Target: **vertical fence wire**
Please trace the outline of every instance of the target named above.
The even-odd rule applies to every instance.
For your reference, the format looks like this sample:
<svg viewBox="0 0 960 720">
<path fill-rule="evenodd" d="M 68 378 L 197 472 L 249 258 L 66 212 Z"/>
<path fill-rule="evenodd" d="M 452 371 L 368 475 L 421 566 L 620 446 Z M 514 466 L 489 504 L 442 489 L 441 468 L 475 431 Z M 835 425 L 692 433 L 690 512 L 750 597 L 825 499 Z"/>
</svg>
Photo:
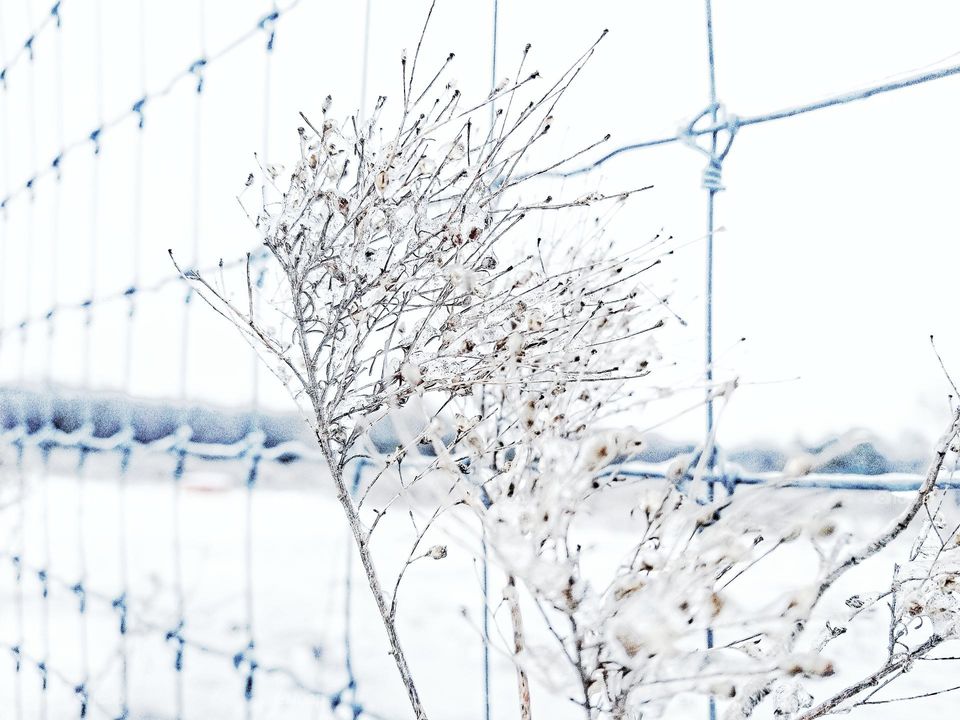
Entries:
<svg viewBox="0 0 960 720">
<path fill-rule="evenodd" d="M 347 540 L 347 557 L 345 585 L 344 624 L 344 652 L 347 681 L 345 687 L 336 695 L 334 709 L 345 701 L 349 703 L 352 709 L 354 720 L 358 717 L 362 709 L 358 697 L 358 685 L 355 673 L 352 640 L 352 620 L 353 600 L 352 596 L 353 580 L 353 540 L 352 533 L 348 533 Z M 353 498 L 358 497 L 364 472 L 368 464 L 366 460 L 362 458 L 355 462 L 354 473 L 350 487 L 350 491 Z"/>
<path fill-rule="evenodd" d="M 48 692 L 49 684 L 47 669 L 50 662 L 51 642 L 50 597 L 49 577 L 51 570 L 50 505 L 50 455 L 53 449 L 48 445 L 42 445 L 42 463 L 40 474 L 42 553 L 42 564 L 37 573 L 41 593 L 40 605 L 42 633 L 40 661 L 38 665 L 41 689 L 39 715 L 42 720 L 48 719 Z M 54 175 L 53 202 L 50 217 L 51 225 L 49 269 L 50 287 L 50 307 L 58 304 L 59 266 L 61 221 L 60 215 L 63 191 L 62 180 L 62 169 L 58 166 Z M 41 432 L 50 432 L 54 425 L 53 384 L 53 360 L 55 356 L 57 343 L 57 313 L 49 312 L 46 318 L 46 355 L 44 366 L 42 386 L 45 394 L 41 424 Z M 55 5 L 53 11 L 56 17 L 54 73 L 56 142 L 59 149 L 63 146 L 64 136 L 63 50 L 62 21 L 59 12 L 59 5 Z"/>
<path fill-rule="evenodd" d="M 714 236 L 714 205 L 717 188 L 712 186 L 706 188 L 707 196 L 706 222 L 707 226 L 706 240 L 705 307 L 705 378 L 707 387 L 705 400 L 706 414 L 706 438 L 712 435 L 714 421 L 712 384 L 713 378 L 713 308 Z M 717 99 L 713 34 L 712 4 L 710 0 L 705 0 L 709 75 L 710 115 L 714 126 L 717 121 Z M 711 154 L 716 154 L 718 142 L 718 131 L 714 130 L 710 135 Z"/>
<path fill-rule="evenodd" d="M 5 199 L 0 209 L 0 327 L 6 327 L 7 307 L 7 269 L 10 265 L 7 260 L 8 238 L 10 234 L 9 225 L 9 213 Z M 10 126 L 9 99 L 6 71 L 4 71 L 0 84 L 0 145 L 4 158 L 10 158 L 9 124 Z M 3 183 L 3 197 L 8 197 L 10 193 L 10 174 L 7 162 L 0 162 L 0 179 Z M 15 652 L 11 652 L 10 660 L 13 671 L 11 675 L 14 697 L 16 697 L 16 686 L 19 681 L 19 665 Z M 7 59 L 7 49 L 4 33 L 0 31 L 0 53 L 4 63 Z M 0 359 L 2 359 L 7 343 L 7 338 L 5 334 L 0 340 Z M 0 29 L 4 24 L 3 6 L 0 4 Z"/>
<path fill-rule="evenodd" d="M 166 634 L 174 649 L 174 692 L 175 718 L 182 720 L 186 712 L 184 670 L 186 642 L 184 635 L 187 623 L 183 560 L 183 533 L 182 510 L 183 481 L 187 458 L 186 447 L 192 436 L 188 406 L 189 390 L 189 362 L 191 354 L 191 328 L 193 291 L 192 286 L 186 284 L 183 298 L 179 376 L 180 426 L 178 434 L 177 460 L 173 471 L 172 512 L 174 595 L 176 606 L 176 625 Z M 191 250 L 189 268 L 195 269 L 199 263 L 202 198 L 202 149 L 204 70 L 207 62 L 205 2 L 201 0 L 197 5 L 197 29 L 199 37 L 200 57 L 189 67 L 196 83 L 193 103 L 192 170 Z"/>
<path fill-rule="evenodd" d="M 90 455 L 88 448 L 82 446 L 77 449 L 77 462 L 75 470 L 77 485 L 75 512 L 76 534 L 77 580 L 72 589 L 78 611 L 80 662 L 79 680 L 74 689 L 78 704 L 80 717 L 85 718 L 88 710 L 90 671 L 89 625 L 87 609 L 88 564 L 86 550 L 86 502 Z M 90 136 L 92 154 L 90 192 L 90 235 L 86 251 L 88 255 L 88 284 L 86 298 L 93 298 L 99 286 L 98 260 L 100 253 L 101 158 L 100 136 L 104 121 L 103 1 L 95 0 L 93 7 L 93 34 L 92 38 L 94 63 L 95 102 L 97 126 Z M 84 304 L 83 313 L 81 376 L 82 387 L 89 389 L 93 384 L 93 358 L 95 313 L 92 304 Z M 92 399 L 82 401 L 82 426 L 91 438 L 94 434 L 94 421 Z"/>
<path fill-rule="evenodd" d="M 255 350 L 250 349 L 251 370 L 250 403 L 251 408 L 247 439 L 248 445 L 248 465 L 244 496 L 243 524 L 244 606 L 245 619 L 246 645 L 235 657 L 235 665 L 238 669 L 242 664 L 245 668 L 243 694 L 245 702 L 245 717 L 249 720 L 253 717 L 253 707 L 255 674 L 258 667 L 256 656 L 255 619 L 254 544 L 254 490 L 256 486 L 260 467 L 262 440 L 258 416 L 260 403 L 260 374 L 259 359 Z M 270 10 L 259 23 L 265 35 L 264 46 L 263 74 L 261 160 L 265 168 L 269 163 L 270 152 L 272 59 L 276 35 L 275 23 L 279 15 L 277 5 L 275 1 L 269 4 Z M 257 267 L 255 284 L 260 289 L 263 284 L 263 268 Z M 256 292 L 251 312 L 259 312 L 261 293 Z M 248 257 L 248 283 L 251 270 Z"/>
<path fill-rule="evenodd" d="M 25 560 L 28 552 L 26 539 L 27 525 L 27 508 L 29 493 L 24 443 L 17 446 L 17 479 L 18 491 L 17 538 L 18 547 L 14 559 L 14 566 L 16 586 L 15 607 L 17 630 L 17 643 L 16 648 L 18 677 L 15 701 L 15 710 L 18 720 L 27 716 L 23 671 L 25 666 L 21 659 L 26 647 L 26 632 L 25 609 L 27 588 L 24 577 Z M 28 182 L 27 193 L 26 227 L 24 233 L 23 253 L 22 304 L 24 315 L 30 315 L 32 311 L 32 277 L 35 262 L 36 196 L 32 183 Z M 36 149 L 36 98 L 35 87 L 36 81 L 33 42 L 29 38 L 25 46 L 27 54 L 27 75 L 25 79 L 27 89 L 26 116 L 30 126 L 27 140 L 28 154 L 31 164 L 35 163 Z M 31 329 L 22 326 L 19 338 L 19 380 L 21 384 L 28 380 L 28 348 Z M 28 0 L 25 4 L 25 15 L 28 27 L 33 27 L 32 10 Z M 19 422 L 26 423 L 27 409 L 22 402 L 19 407 Z"/>
<path fill-rule="evenodd" d="M 371 22 L 372 0 L 366 0 L 363 25 L 363 30 L 361 75 L 359 109 L 359 119 L 362 124 L 366 121 L 366 109 L 368 86 L 369 66 L 370 30 Z"/>
<path fill-rule="evenodd" d="M 119 659 L 118 720 L 127 720 L 130 715 L 130 666 L 128 609 L 130 597 L 128 495 L 129 472 L 134 448 L 133 408 L 128 402 L 123 420 L 124 440 L 120 449 L 120 465 L 117 477 L 117 542 L 118 588 L 111 606 L 117 613 L 116 621 Z M 129 397 L 132 392 L 135 338 L 137 322 L 137 295 L 135 290 L 140 284 L 143 216 L 145 119 L 143 105 L 139 104 L 134 150 L 132 180 L 133 203 L 130 233 L 130 285 L 125 292 L 127 309 L 125 325 L 125 341 L 123 353 L 122 390 Z M 146 97 L 146 10 L 144 0 L 138 0 L 138 30 L 139 43 L 138 62 L 139 86 L 142 96 Z"/>
<path fill-rule="evenodd" d="M 100 234 L 102 179 L 100 132 L 105 120 L 103 28 L 103 0 L 96 0 L 94 7 L 94 39 L 97 127 L 92 137 L 94 153 L 92 191 L 90 255 L 90 283 L 86 297 L 93 298 L 99 285 L 99 274 L 98 261 L 101 249 Z M 82 667 L 80 684 L 75 688 L 80 704 L 80 717 L 87 715 L 88 687 L 90 680 L 89 629 L 87 614 L 87 579 L 88 567 L 85 538 L 85 521 L 87 477 L 89 452 L 84 449 L 80 453 L 79 484 L 77 519 L 78 549 L 80 568 L 80 579 L 75 589 L 81 617 L 82 647 Z M 95 315 L 93 307 L 88 305 L 85 310 L 84 347 L 84 373 L 83 388 L 90 388 L 93 383 L 93 326 Z M 91 437 L 95 433 L 92 402 L 88 401 L 84 405 L 84 422 Z"/>
<path fill-rule="evenodd" d="M 706 421 L 704 450 L 709 453 L 708 474 L 713 478 L 715 463 L 715 452 L 711 445 L 714 429 L 713 382 L 714 373 L 713 364 L 714 223 L 714 212 L 715 196 L 718 188 L 712 185 L 707 187 L 706 222 L 707 226 L 706 241 L 705 316 L 705 376 L 706 396 L 705 401 Z M 710 114 L 712 125 L 716 125 L 718 117 L 714 46 L 712 0 L 705 0 L 706 28 L 708 61 Z M 716 720 L 717 709 L 715 697 L 711 694 L 708 700 L 708 720 Z M 710 152 L 712 157 L 716 156 L 718 144 L 718 133 L 715 129 L 710 136 Z M 706 629 L 706 646 L 708 650 L 714 648 L 714 632 L 712 626 Z M 707 482 L 708 501 L 714 502 L 714 483 L 712 479 Z"/>
<path fill-rule="evenodd" d="M 7 299 L 6 294 L 8 265 L 7 257 L 8 243 L 8 216 L 7 199 L 11 192 L 9 172 L 9 102 L 6 69 L 0 78 L 0 151 L 4 160 L 0 165 L 0 180 L 3 186 L 3 199 L 0 205 L 0 328 L 7 329 Z M 5 33 L 0 30 L 0 58 L 6 63 L 7 55 Z M 5 333 L 0 338 L 0 361 L 2 361 L 7 341 Z M 0 28 L 4 28 L 4 16 L 2 3 L 0 6 Z"/>
<path fill-rule="evenodd" d="M 481 536 L 481 550 L 482 638 L 482 682 L 483 716 L 484 720 L 491 720 L 491 676 L 490 653 L 490 583 L 488 545 L 486 541 L 486 530 L 484 529 Z M 497 83 L 498 40 L 499 20 L 499 0 L 493 0 L 492 5 L 491 40 L 491 59 L 490 92 L 494 93 Z M 490 102 L 490 124 L 489 137 L 493 137 L 496 118 L 495 104 Z"/>
</svg>

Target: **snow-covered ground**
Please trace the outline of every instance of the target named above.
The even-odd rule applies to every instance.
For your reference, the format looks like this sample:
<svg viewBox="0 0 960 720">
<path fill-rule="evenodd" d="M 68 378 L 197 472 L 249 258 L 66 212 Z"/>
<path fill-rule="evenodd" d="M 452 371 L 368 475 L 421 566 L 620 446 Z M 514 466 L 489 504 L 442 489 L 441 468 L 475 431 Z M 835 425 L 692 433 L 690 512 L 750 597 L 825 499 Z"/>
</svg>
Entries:
<svg viewBox="0 0 960 720">
<path fill-rule="evenodd" d="M 49 474 L 28 460 L 24 480 L 27 496 L 22 505 L 11 500 L 20 475 L 10 464 L 4 466 L 0 584 L 0 717 L 43 718 L 40 674 L 34 663 L 45 659 L 50 672 L 46 718 L 78 717 L 80 704 L 75 688 L 85 678 L 91 700 L 88 717 L 117 717 L 121 706 L 121 642 L 118 611 L 111 602 L 121 594 L 121 537 L 125 535 L 129 620 L 126 648 L 130 710 L 135 718 L 176 718 L 178 684 L 182 686 L 183 718 L 245 718 L 246 663 L 234 667 L 234 655 L 247 647 L 246 508 L 250 498 L 252 624 L 257 668 L 249 713 L 260 718 L 352 717 L 351 693 L 343 693 L 343 705 L 333 714 L 330 699 L 348 684 L 346 657 L 348 536 L 335 498 L 322 489 L 324 476 L 317 467 L 305 464 L 265 470 L 261 485 L 247 496 L 245 462 L 188 465 L 177 501 L 171 475 L 174 458 L 134 460 L 124 486 L 115 455 L 89 457 L 80 481 L 74 451 L 54 454 Z M 441 717 L 480 718 L 483 707 L 480 576 L 471 555 L 453 544 L 446 560 L 413 565 L 401 592 L 401 627 L 430 706 Z M 352 666 L 357 679 L 356 701 L 376 716 L 401 719 L 409 714 L 375 610 L 358 569 L 354 568 L 350 623 Z M 407 555 L 410 540 L 386 521 L 375 548 L 387 568 Z M 180 676 L 174 670 L 176 642 L 164 637 L 179 624 L 175 539 L 179 527 L 185 648 Z M 504 694 L 501 711 L 509 707 L 512 671 L 507 661 L 494 656 L 495 692 Z M 24 664 L 17 676 L 11 647 L 19 644 L 21 602 Z M 18 589 L 12 556 L 20 554 L 20 523 L 24 527 L 22 583 Z M 79 595 L 71 588 L 83 579 L 87 592 L 85 616 L 79 613 Z M 49 595 L 44 601 L 37 569 L 49 567 Z"/>
<path fill-rule="evenodd" d="M 249 494 L 245 486 L 246 462 L 188 462 L 178 497 L 171 479 L 175 458 L 165 456 L 135 457 L 125 479 L 120 476 L 117 455 L 91 456 L 79 474 L 74 451 L 56 451 L 45 473 L 39 459 L 28 452 L 22 476 L 5 455 L 0 487 L 0 718 L 79 718 L 78 684 L 90 693 L 89 718 L 119 717 L 126 672 L 131 717 L 200 719 L 353 717 L 353 699 L 372 717 L 407 718 L 411 715 L 386 647 L 383 631 L 349 546 L 340 510 L 318 466 L 302 463 L 264 468 L 258 486 Z M 441 561 L 425 560 L 412 565 L 400 590 L 400 629 L 431 718 L 450 720 L 483 718 L 480 566 L 475 557 L 476 543 L 464 518 L 453 518 L 428 534 L 427 543 L 447 543 L 450 555 Z M 878 614 L 863 621 L 876 629 L 832 646 L 839 676 L 820 682 L 818 693 L 852 680 L 881 663 L 886 640 L 885 617 Z M 374 551 L 385 577 L 391 578 L 409 551 L 413 535 L 405 509 L 388 514 L 374 538 Z M 765 585 L 789 585 L 811 569 L 810 558 L 799 552 L 773 556 L 756 570 L 763 583 L 743 584 L 739 601 L 746 602 Z M 492 649 L 491 718 L 517 718 L 515 676 L 507 655 Z M 630 503 L 614 502 L 593 530 L 595 563 L 616 561 L 605 548 L 614 548 L 632 532 L 621 511 Z M 857 493 L 847 523 L 864 531 L 885 521 L 903 501 L 888 494 Z M 955 663 L 928 663 L 889 688 L 889 697 L 949 687 Z M 583 714 L 564 694 L 535 682 L 533 692 L 535 718 L 576 718 Z M 836 594 L 838 607 L 847 593 L 889 585 L 890 558 L 859 568 Z M 911 708 L 927 717 L 950 717 L 955 698 L 949 694 L 919 701 Z M 667 709 L 671 718 L 706 718 L 705 701 L 682 696 Z M 244 701 L 247 659 L 233 660 L 249 643 L 248 621 L 256 644 L 252 701 Z M 120 612 L 111 602 L 121 595 L 124 557 L 129 627 L 124 644 L 118 631 Z M 165 638 L 182 616 L 186 621 L 181 633 L 186 640 L 182 673 L 175 672 L 176 639 Z M 901 718 L 904 706 L 878 705 L 858 712 L 869 718 Z M 347 632 L 357 693 L 344 692 L 336 710 L 329 699 L 347 687 Z M 532 644 L 547 640 L 531 614 L 528 625 Z M 498 606 L 502 579 L 491 573 L 491 605 Z M 37 661 L 45 662 L 50 676 L 47 694 L 42 693 Z M 509 620 L 501 609 L 502 629 L 492 629 L 494 637 L 509 636 Z M 347 612 L 347 563 L 352 563 L 353 591 Z M 86 613 L 79 613 L 78 581 L 86 590 Z M 21 672 L 15 674 L 13 646 L 23 653 Z M 37 570 L 49 568 L 47 599 Z M 177 591 L 176 537 L 179 541 L 181 593 Z M 21 556 L 22 583 L 16 584 L 14 556 Z M 14 502 L 21 479 L 26 493 L 23 503 Z M 249 595 L 246 557 L 250 547 Z"/>
</svg>

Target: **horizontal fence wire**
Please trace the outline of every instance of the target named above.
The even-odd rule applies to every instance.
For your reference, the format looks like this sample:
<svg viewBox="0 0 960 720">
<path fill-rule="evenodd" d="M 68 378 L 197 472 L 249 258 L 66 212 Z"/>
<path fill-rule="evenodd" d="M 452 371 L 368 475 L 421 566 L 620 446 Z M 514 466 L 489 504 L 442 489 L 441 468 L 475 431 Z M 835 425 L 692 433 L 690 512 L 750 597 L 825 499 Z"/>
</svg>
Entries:
<svg viewBox="0 0 960 720">
<path fill-rule="evenodd" d="M 43 19 L 22 42 L 17 44 L 16 49 L 14 53 L 0 71 L 0 86 L 5 87 L 11 72 L 25 59 L 32 60 L 34 56 L 34 45 L 37 39 L 42 36 L 44 30 L 52 26 L 59 27 L 61 22 L 60 12 L 63 4 L 62 0 L 54 3 L 48 14 L 45 14 Z"/>
<path fill-rule="evenodd" d="M 26 424 L 18 424 L 0 431 L 0 446 L 37 449 L 46 452 L 56 449 L 66 449 L 101 454 L 105 453 L 182 456 L 209 461 L 235 461 L 254 458 L 259 462 L 288 464 L 299 462 L 322 465 L 324 457 L 314 444 L 301 439 L 286 439 L 269 444 L 263 431 L 251 432 L 232 442 L 215 442 L 191 439 L 198 433 L 198 428 L 185 424 L 158 438 L 139 439 L 131 426 L 125 426 L 110 435 L 101 435 L 91 423 L 69 431 L 46 425 L 32 430 Z M 849 490 L 885 490 L 893 492 L 905 492 L 919 489 L 926 476 L 910 472 L 883 472 L 872 474 L 861 472 L 810 472 L 802 474 L 749 470 L 736 463 L 723 463 L 723 469 L 712 473 L 697 473 L 698 479 L 716 483 L 730 490 L 739 485 L 750 486 L 766 485 L 795 488 Z M 639 458 L 623 459 L 606 474 L 636 478 L 663 480 L 673 478 L 677 457 L 662 461 L 652 462 Z M 405 433 L 393 433 L 387 430 L 376 438 L 376 447 L 385 449 L 397 447 Z M 960 480 L 940 480 L 937 486 L 960 490 Z M 257 421 L 252 418 L 237 423 L 256 427 Z"/>
<path fill-rule="evenodd" d="M 270 251 L 262 247 L 251 249 L 250 255 L 201 268 L 184 268 L 182 273 L 171 273 L 164 277 L 149 283 L 133 284 L 122 290 L 72 302 L 57 303 L 36 314 L 20 318 L 16 322 L 0 328 L 0 342 L 8 336 L 48 323 L 64 313 L 95 310 L 101 306 L 131 299 L 135 296 L 154 295 L 171 286 L 181 284 L 189 288 L 189 278 L 194 275 L 204 275 L 221 270 L 230 270 L 244 266 L 248 261 L 256 265 L 270 258 Z"/>
<path fill-rule="evenodd" d="M 44 165 L 33 169 L 30 175 L 0 200 L 0 210 L 6 209 L 11 202 L 33 190 L 40 179 L 57 174 L 66 159 L 81 148 L 90 148 L 98 154 L 102 143 L 111 131 L 131 118 L 135 118 L 141 127 L 145 123 L 147 111 L 151 104 L 171 94 L 180 84 L 189 79 L 196 83 L 197 93 L 202 92 L 204 72 L 209 66 L 230 55 L 233 51 L 253 38 L 266 36 L 266 44 L 271 50 L 274 41 L 275 23 L 304 0 L 293 0 L 288 4 L 260 16 L 250 28 L 214 53 L 194 58 L 181 70 L 169 78 L 161 88 L 133 99 L 126 110 L 121 112 L 90 129 L 88 133 L 63 146 L 52 159 Z"/>
<path fill-rule="evenodd" d="M 571 170 L 550 172 L 545 175 L 555 177 L 572 177 L 592 172 L 617 156 L 639 150 L 682 142 L 690 136 L 698 137 L 755 125 L 759 125 L 852 103 L 880 95 L 960 75 L 960 64 L 912 76 L 900 80 L 879 84 L 805 104 L 751 116 L 730 116 L 719 124 L 715 122 L 699 128 L 687 128 L 675 134 L 628 144 L 612 150 L 589 164 Z"/>
</svg>

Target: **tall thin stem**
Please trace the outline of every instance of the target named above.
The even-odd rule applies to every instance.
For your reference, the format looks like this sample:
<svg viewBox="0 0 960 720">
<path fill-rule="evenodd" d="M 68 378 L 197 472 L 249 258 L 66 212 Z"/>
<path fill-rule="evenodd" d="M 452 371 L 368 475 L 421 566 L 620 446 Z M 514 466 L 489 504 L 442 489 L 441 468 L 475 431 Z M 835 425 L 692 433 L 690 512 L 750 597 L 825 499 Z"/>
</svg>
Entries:
<svg viewBox="0 0 960 720">
<path fill-rule="evenodd" d="M 343 465 L 323 436 L 322 431 L 318 430 L 318 440 L 336 490 L 337 498 L 345 513 L 370 589 L 378 608 L 388 639 L 390 651 L 407 692 L 416 720 L 428 720 L 424 710 L 397 633 L 395 621 L 385 597 L 369 548 L 369 536 L 362 525 L 357 508 L 351 497 L 343 477 Z M 302 299 L 302 285 L 294 270 L 287 270 L 287 279 L 292 290 L 294 317 L 300 349 L 305 364 L 307 380 L 306 390 L 311 402 L 318 429 L 326 427 L 326 416 L 318 390 L 317 375 L 307 343 L 307 324 Z"/>
<path fill-rule="evenodd" d="M 390 651 L 406 689 L 410 704 L 417 720 L 428 720 L 424 710 L 405 655 L 399 639 L 394 618 L 390 615 L 390 607 L 387 601 L 369 549 L 368 536 L 360 520 L 359 515 L 344 481 L 342 469 L 339 464 L 331 455 L 329 448 L 320 443 L 336 489 L 337 498 L 345 512 L 370 589 L 378 608 L 390 646 Z"/>
</svg>

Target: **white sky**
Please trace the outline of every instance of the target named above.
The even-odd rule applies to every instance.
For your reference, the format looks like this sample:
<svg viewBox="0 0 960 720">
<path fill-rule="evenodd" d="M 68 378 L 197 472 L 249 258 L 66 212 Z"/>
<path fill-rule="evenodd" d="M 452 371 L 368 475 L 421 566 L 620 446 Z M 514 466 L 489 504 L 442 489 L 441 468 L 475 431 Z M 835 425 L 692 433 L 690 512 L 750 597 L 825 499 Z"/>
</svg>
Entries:
<svg viewBox="0 0 960 720">
<path fill-rule="evenodd" d="M 952 132 L 960 78 L 950 78 L 877 98 L 741 131 L 726 163 L 717 216 L 715 319 L 718 374 L 745 383 L 722 418 L 722 444 L 811 439 L 863 426 L 889 440 L 932 439 L 946 421 L 946 384 L 927 339 L 934 332 L 947 366 L 960 375 L 954 279 L 960 258 L 957 217 L 959 138 Z M 101 155 L 94 161 L 90 142 L 66 155 L 60 189 L 50 174 L 38 179 L 33 204 L 24 192 L 11 201 L 0 233 L 5 249 L 0 270 L 1 325 L 89 296 L 114 293 L 130 286 L 135 270 L 144 284 L 172 274 L 166 248 L 189 260 L 196 226 L 201 266 L 237 256 L 257 241 L 234 199 L 264 143 L 265 39 L 262 33 L 209 65 L 200 104 L 201 144 L 194 144 L 198 96 L 189 77 L 144 108 L 141 230 L 136 231 L 138 131 L 133 115 L 103 133 Z M 213 54 L 253 27 L 272 5 L 264 0 L 145 0 L 142 44 L 140 3 L 129 0 L 63 0 L 62 62 L 52 26 L 37 36 L 33 66 L 22 55 L 8 72 L 8 89 L 0 101 L 0 192 L 14 190 L 65 146 L 84 139 L 101 121 L 128 111 L 145 86 L 152 95 L 204 53 Z M 670 134 L 704 107 L 708 99 L 703 5 L 695 0 L 664 2 L 500 0 L 499 76 L 509 75 L 525 43 L 533 43 L 531 66 L 548 75 L 563 70 L 605 28 L 612 30 L 557 115 L 558 137 L 571 149 L 611 132 L 611 146 Z M 716 0 L 714 10 L 719 97 L 733 114 L 753 115 L 869 85 L 919 67 L 960 63 L 960 4 L 949 2 Z M 181 392 L 182 287 L 172 286 L 139 302 L 129 383 L 123 379 L 126 304 L 108 303 L 97 309 L 87 365 L 80 312 L 61 314 L 51 354 L 43 326 L 30 330 L 22 360 L 18 340 L 0 347 L 0 379 L 41 378 L 47 370 L 61 382 L 174 398 Z M 365 3 L 303 0 L 278 22 L 269 86 L 268 158 L 278 164 L 295 157 L 299 109 L 313 116 L 329 92 L 341 117 L 360 105 Z M 703 156 L 679 144 L 619 156 L 584 183 L 613 190 L 655 184 L 615 226 L 628 238 L 646 239 L 662 227 L 679 238 L 694 240 L 705 233 L 705 196 L 699 185 Z M 191 315 L 185 393 L 198 400 L 241 405 L 250 398 L 251 355 L 230 329 L 196 307 Z M 426 68 L 456 50 L 456 75 L 467 97 L 485 95 L 490 79 L 492 3 L 440 0 L 421 57 Z M 400 48 L 414 47 L 428 3 L 372 0 L 368 94 L 398 94 Z M 695 376 L 702 361 L 703 243 L 694 242 L 674 260 L 675 307 L 691 325 L 669 335 L 664 350 L 687 376 Z M 6 64 L 49 11 L 52 3 L 0 0 L 0 62 Z M 696 437 L 703 421 L 696 414 L 667 428 L 674 435 Z M 262 401 L 288 406 L 276 384 L 263 376 Z"/>
</svg>

